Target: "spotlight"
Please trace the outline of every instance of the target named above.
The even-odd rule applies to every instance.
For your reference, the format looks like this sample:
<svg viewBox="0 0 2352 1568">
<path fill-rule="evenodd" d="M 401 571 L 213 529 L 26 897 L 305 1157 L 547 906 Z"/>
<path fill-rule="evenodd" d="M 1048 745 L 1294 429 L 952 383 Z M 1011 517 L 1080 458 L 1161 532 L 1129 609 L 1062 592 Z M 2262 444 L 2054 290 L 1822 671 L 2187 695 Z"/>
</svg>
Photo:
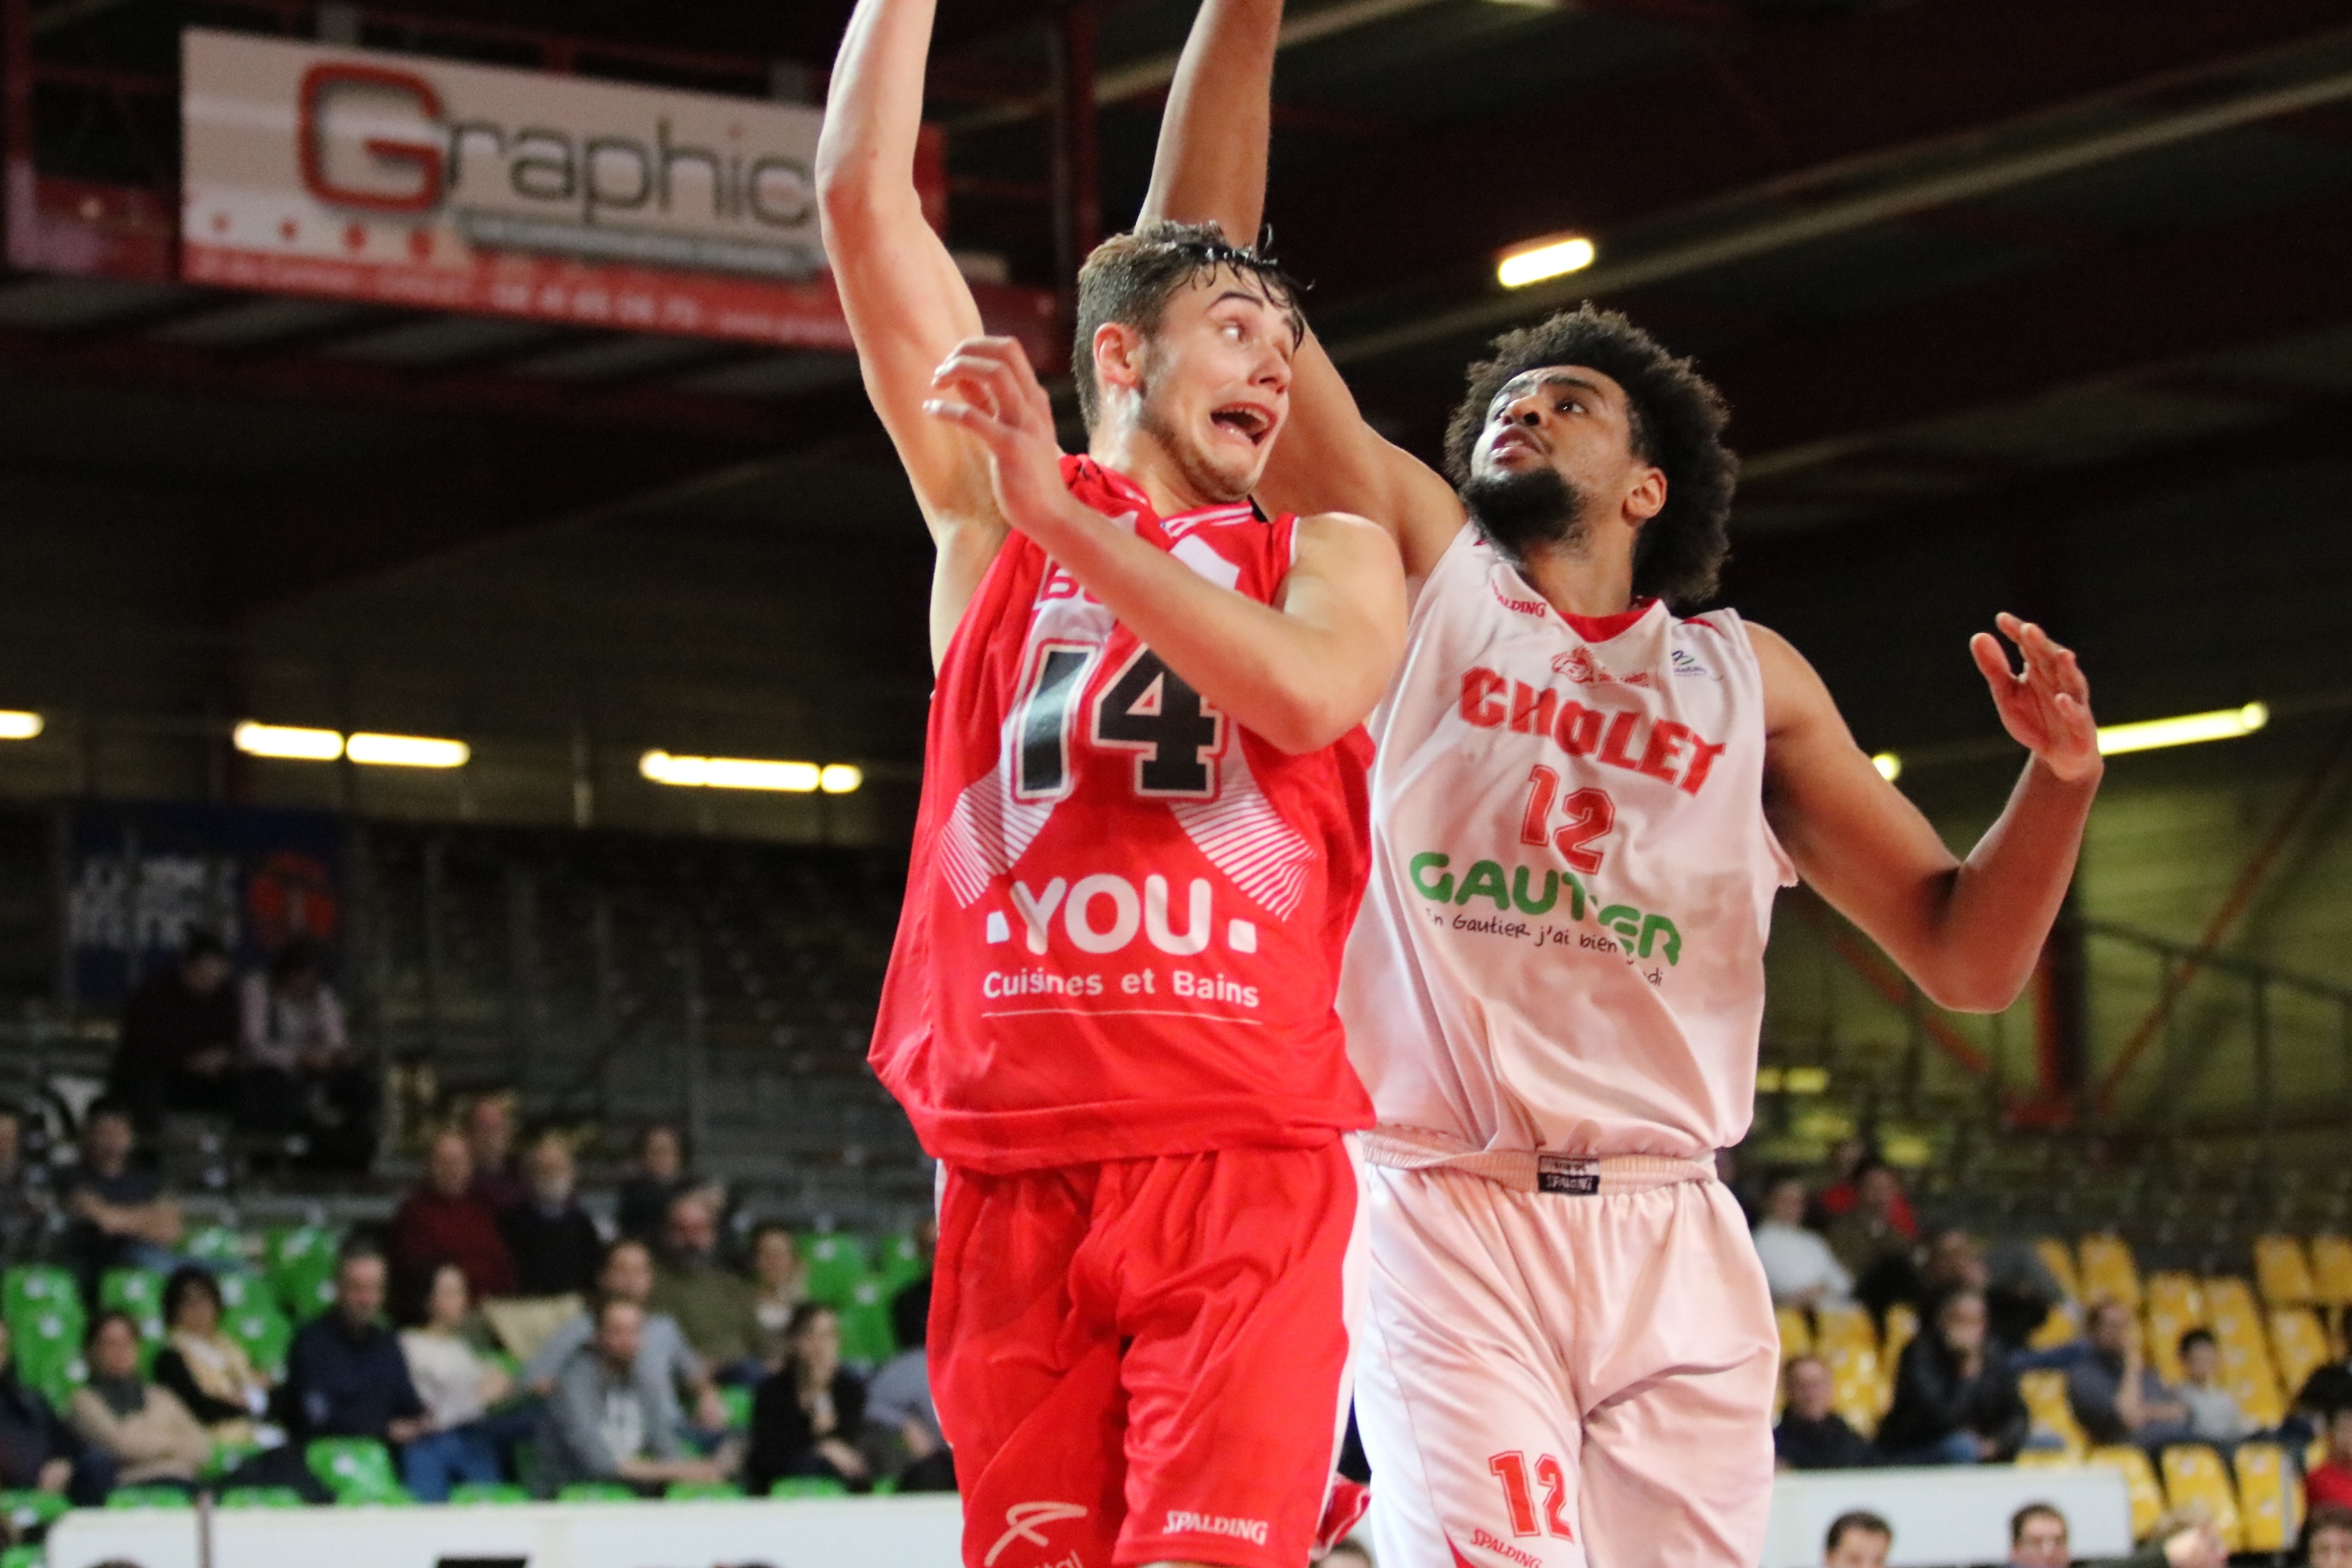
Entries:
<svg viewBox="0 0 2352 1568">
<path fill-rule="evenodd" d="M 470 746 L 462 741 L 425 737 L 356 731 L 348 738 L 345 753 L 353 763 L 436 769 L 446 769 L 465 765 L 470 758 Z"/>
<path fill-rule="evenodd" d="M 237 751 L 255 756 L 286 760 L 332 761 L 343 755 L 344 741 L 339 731 L 268 724 L 247 720 L 236 726 L 231 739 Z"/>
<path fill-rule="evenodd" d="M 674 755 L 656 749 L 642 753 L 640 773 L 650 781 L 676 786 L 761 790 L 789 793 L 849 793 L 860 786 L 863 772 L 852 765 L 836 763 L 822 767 L 808 762 Z"/>
<path fill-rule="evenodd" d="M 38 713 L 26 710 L 0 710 L 0 740 L 26 740 L 40 736 L 45 727 L 44 718 Z"/>
<path fill-rule="evenodd" d="M 1898 754 L 1892 752 L 1884 752 L 1871 756 L 1871 763 L 1882 777 L 1891 783 L 1900 778 L 1903 768 L 1902 761 Z"/>
<path fill-rule="evenodd" d="M 2240 738 L 2262 729 L 2268 721 L 2268 706 L 2257 700 L 2238 708 L 2099 728 L 2097 731 L 2097 747 L 2104 756 L 2197 742 Z"/>
<path fill-rule="evenodd" d="M 1497 265 L 1497 279 L 1504 288 L 1515 289 L 1579 271 L 1592 265 L 1598 253 L 1591 240 L 1580 237 L 1542 243 L 1505 255 Z"/>
</svg>

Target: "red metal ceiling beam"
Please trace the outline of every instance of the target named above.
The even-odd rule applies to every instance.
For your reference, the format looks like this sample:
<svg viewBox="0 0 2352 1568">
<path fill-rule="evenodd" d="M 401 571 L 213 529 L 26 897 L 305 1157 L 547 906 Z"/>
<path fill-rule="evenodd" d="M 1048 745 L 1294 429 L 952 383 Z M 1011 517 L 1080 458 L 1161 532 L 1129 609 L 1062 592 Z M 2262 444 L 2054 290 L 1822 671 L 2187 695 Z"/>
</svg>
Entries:
<svg viewBox="0 0 2352 1568">
<path fill-rule="evenodd" d="M 1874 10 L 1840 24 L 1759 28 L 1738 49 L 1399 146 L 1354 165 L 1322 167 L 1275 184 L 1269 206 L 1290 263 L 1329 298 L 1421 276 L 1466 274 L 1510 243 L 1566 229 L 1598 233 L 1789 175 L 1907 147 L 1940 143 L 2055 109 L 2151 88 L 2225 62 L 2344 33 L 2342 0 L 1926 0 Z"/>
</svg>

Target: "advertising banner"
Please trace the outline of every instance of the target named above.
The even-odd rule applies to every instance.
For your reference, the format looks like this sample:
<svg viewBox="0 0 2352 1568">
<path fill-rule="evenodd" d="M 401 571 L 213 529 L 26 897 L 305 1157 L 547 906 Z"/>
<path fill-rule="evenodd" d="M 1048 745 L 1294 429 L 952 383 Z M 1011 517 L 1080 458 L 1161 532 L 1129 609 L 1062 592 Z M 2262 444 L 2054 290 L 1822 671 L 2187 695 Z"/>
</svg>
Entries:
<svg viewBox="0 0 2352 1568">
<path fill-rule="evenodd" d="M 242 968 L 257 967 L 290 939 L 302 936 L 331 949 L 343 919 L 341 828 L 332 814 L 262 808 L 109 802 L 76 806 L 69 838 L 66 913 L 79 999 L 104 1004 L 125 996 L 141 975 L 173 963 L 191 931 L 205 931 L 223 940 Z"/>
<path fill-rule="evenodd" d="M 833 351 L 851 346 L 821 251 L 814 168 L 822 110 L 806 106 L 491 67 L 308 42 L 190 28 L 183 36 L 184 181 L 181 273 L 189 282 Z M 1054 302 L 1037 290 L 983 284 L 974 288 L 992 328 L 1044 342 L 1053 337 Z M 945 180 L 939 139 L 927 134 L 919 178 L 934 224 L 944 222 Z"/>
</svg>

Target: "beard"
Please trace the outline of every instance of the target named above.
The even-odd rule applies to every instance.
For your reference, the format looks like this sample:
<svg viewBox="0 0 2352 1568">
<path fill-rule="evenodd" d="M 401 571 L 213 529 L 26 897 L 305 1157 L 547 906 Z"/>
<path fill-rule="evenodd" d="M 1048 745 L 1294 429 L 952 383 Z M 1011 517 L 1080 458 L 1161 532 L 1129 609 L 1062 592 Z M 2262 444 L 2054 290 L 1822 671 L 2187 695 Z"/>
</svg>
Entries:
<svg viewBox="0 0 2352 1568">
<path fill-rule="evenodd" d="M 1562 547 L 1573 552 L 1589 532 L 1583 498 L 1566 478 L 1548 466 L 1517 472 L 1491 469 L 1475 474 L 1460 488 L 1460 496 L 1478 533 L 1515 565 L 1525 565 L 1531 551 Z"/>
<path fill-rule="evenodd" d="M 1232 505 L 1249 500 L 1259 475 L 1257 466 L 1219 461 L 1202 449 L 1200 443 L 1187 437 L 1158 404 L 1150 379 L 1138 388 L 1137 428 L 1153 439 L 1170 458 L 1188 487 L 1214 504 Z"/>
</svg>

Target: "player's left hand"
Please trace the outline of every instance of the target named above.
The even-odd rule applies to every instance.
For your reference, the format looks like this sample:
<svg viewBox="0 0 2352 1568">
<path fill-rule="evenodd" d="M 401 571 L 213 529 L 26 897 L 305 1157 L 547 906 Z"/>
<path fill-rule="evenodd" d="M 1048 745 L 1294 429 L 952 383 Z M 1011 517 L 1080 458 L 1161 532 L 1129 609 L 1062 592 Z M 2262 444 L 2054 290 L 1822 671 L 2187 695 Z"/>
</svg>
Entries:
<svg viewBox="0 0 2352 1568">
<path fill-rule="evenodd" d="M 2103 769 L 2086 683 L 2073 652 L 2058 644 L 2038 626 L 2004 613 L 1995 618 L 2000 633 L 2016 646 L 2024 661 L 2022 669 L 2012 669 L 2006 651 L 1991 634 L 1979 633 L 1969 640 L 1970 653 L 1987 680 L 2005 730 L 2060 780 L 2070 783 L 2096 778 Z"/>
<path fill-rule="evenodd" d="M 931 378 L 935 395 L 922 404 L 925 414 L 973 433 L 988 450 L 993 491 L 1007 523 L 1035 539 L 1074 503 L 1059 469 L 1061 456 L 1049 398 L 1017 339 L 981 336 L 961 342 Z"/>
</svg>

